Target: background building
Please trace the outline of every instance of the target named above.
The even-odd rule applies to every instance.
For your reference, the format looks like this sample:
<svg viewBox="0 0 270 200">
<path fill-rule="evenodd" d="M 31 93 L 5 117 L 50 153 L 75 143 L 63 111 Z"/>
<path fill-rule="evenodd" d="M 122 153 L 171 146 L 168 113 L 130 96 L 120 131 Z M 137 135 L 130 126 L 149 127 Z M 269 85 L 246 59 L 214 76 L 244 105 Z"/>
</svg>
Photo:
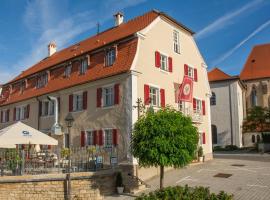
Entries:
<svg viewBox="0 0 270 200">
<path fill-rule="evenodd" d="M 244 116 L 245 96 L 245 87 L 242 82 L 238 76 L 231 76 L 225 73 L 217 68 L 215 68 L 208 73 L 208 77 L 210 84 L 212 95 L 210 102 L 211 106 L 211 116 L 212 140 L 213 146 L 218 146 L 235 145 L 239 147 L 243 146 L 242 137 L 242 125 Z"/>
<path fill-rule="evenodd" d="M 255 106 L 259 106 L 263 107 L 270 108 L 270 50 L 270 44 L 264 44 L 255 46 L 254 47 L 249 55 L 243 68 L 240 74 L 240 79 L 243 81 L 247 88 L 246 95 L 246 106 L 247 110 Z M 262 139 L 259 133 L 244 133 L 244 140 L 245 146 L 250 146 L 254 145 Z"/>
</svg>

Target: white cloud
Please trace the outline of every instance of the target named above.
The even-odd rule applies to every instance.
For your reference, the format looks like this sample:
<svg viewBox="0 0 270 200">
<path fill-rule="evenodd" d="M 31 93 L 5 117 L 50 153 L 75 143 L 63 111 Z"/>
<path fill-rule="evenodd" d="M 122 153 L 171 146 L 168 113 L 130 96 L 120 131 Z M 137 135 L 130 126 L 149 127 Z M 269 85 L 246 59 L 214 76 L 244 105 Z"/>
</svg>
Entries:
<svg viewBox="0 0 270 200">
<path fill-rule="evenodd" d="M 232 11 L 217 19 L 211 23 L 201 30 L 196 33 L 196 36 L 195 34 L 196 39 L 201 39 L 205 37 L 209 36 L 214 33 L 220 30 L 225 28 L 230 25 L 234 23 L 235 19 L 232 22 L 233 18 L 238 17 L 243 14 L 245 14 L 249 11 L 254 11 L 255 8 L 260 5 L 263 1 L 264 0 L 255 0 L 241 7 L 240 9 Z"/>
<path fill-rule="evenodd" d="M 248 41 L 255 36 L 260 32 L 266 28 L 270 25 L 270 20 L 268 20 L 268 21 L 261 25 L 257 28 L 250 34 L 239 43 L 231 49 L 217 59 L 218 60 L 213 61 L 213 66 L 214 66 L 220 63 L 226 59 L 230 56 L 238 49 Z"/>
<path fill-rule="evenodd" d="M 113 17 L 112 14 L 117 11 L 122 10 L 128 7 L 134 6 L 146 1 L 147 0 L 121 0 L 123 1 L 115 0 L 106 0 L 105 6 L 103 8 L 101 13 L 97 10 L 95 8 L 89 9 L 67 17 L 64 13 L 62 4 L 58 5 L 52 0 L 45 1 L 33 0 L 34 1 L 29 1 L 25 9 L 25 13 L 23 19 L 24 23 L 31 33 L 39 35 L 33 42 L 31 49 L 27 52 L 24 52 L 25 56 L 12 66 L 10 67 L 17 70 L 10 72 L 6 72 L 8 78 L 4 79 L 4 80 L 0 78 L 0 82 L 4 83 L 16 74 L 17 75 L 21 71 L 26 69 L 45 57 L 47 56 L 47 44 L 51 41 L 55 41 L 57 44 L 57 48 L 60 49 L 70 44 L 71 41 L 77 36 L 95 27 L 98 20 L 100 24 Z"/>
</svg>

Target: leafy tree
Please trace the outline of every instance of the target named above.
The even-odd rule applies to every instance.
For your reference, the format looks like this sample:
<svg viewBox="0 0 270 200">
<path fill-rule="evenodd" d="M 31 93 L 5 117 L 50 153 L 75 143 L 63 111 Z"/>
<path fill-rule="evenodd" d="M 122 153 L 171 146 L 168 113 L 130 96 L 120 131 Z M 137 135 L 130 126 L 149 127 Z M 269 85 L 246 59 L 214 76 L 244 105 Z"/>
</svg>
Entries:
<svg viewBox="0 0 270 200">
<path fill-rule="evenodd" d="M 180 112 L 170 107 L 166 107 L 156 112 L 152 110 L 148 111 L 144 116 L 141 116 L 135 124 L 132 139 L 132 152 L 135 157 L 139 159 L 140 166 L 149 167 L 151 166 L 160 167 L 160 188 L 163 188 L 164 176 L 164 167 L 168 166 L 179 167 L 183 167 L 190 163 L 193 159 L 197 149 L 198 139 L 198 133 L 197 128 L 193 126 L 191 118 L 185 116 Z"/>
<path fill-rule="evenodd" d="M 270 111 L 269 109 L 258 106 L 256 106 L 248 110 L 246 119 L 244 120 L 243 125 L 243 132 L 258 132 L 262 133 L 270 130 Z"/>
</svg>

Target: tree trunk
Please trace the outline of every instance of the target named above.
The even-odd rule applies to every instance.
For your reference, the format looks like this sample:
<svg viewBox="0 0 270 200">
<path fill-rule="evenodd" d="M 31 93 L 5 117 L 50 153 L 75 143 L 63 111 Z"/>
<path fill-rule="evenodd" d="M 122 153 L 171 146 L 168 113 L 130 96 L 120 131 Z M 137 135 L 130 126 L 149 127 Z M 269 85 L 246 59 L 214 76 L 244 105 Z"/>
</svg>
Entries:
<svg viewBox="0 0 270 200">
<path fill-rule="evenodd" d="M 163 187 L 164 181 L 164 166 L 160 166 L 160 189 L 164 188 Z"/>
</svg>

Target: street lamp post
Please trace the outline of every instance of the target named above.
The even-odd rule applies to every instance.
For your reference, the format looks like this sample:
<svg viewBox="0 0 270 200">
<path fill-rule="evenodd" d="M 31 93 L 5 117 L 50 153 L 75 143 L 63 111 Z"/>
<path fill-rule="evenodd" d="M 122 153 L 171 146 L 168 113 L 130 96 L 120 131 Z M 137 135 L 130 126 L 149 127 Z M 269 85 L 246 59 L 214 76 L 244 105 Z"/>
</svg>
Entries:
<svg viewBox="0 0 270 200">
<path fill-rule="evenodd" d="M 71 173 L 70 175 L 71 171 L 71 157 L 70 140 L 70 128 L 72 127 L 74 120 L 74 119 L 71 113 L 68 113 L 68 114 L 65 119 L 66 125 L 68 129 L 68 153 L 69 151 L 68 156 L 68 172 L 66 176 L 68 182 L 67 185 L 67 199 L 70 200 L 71 200 Z"/>
</svg>

